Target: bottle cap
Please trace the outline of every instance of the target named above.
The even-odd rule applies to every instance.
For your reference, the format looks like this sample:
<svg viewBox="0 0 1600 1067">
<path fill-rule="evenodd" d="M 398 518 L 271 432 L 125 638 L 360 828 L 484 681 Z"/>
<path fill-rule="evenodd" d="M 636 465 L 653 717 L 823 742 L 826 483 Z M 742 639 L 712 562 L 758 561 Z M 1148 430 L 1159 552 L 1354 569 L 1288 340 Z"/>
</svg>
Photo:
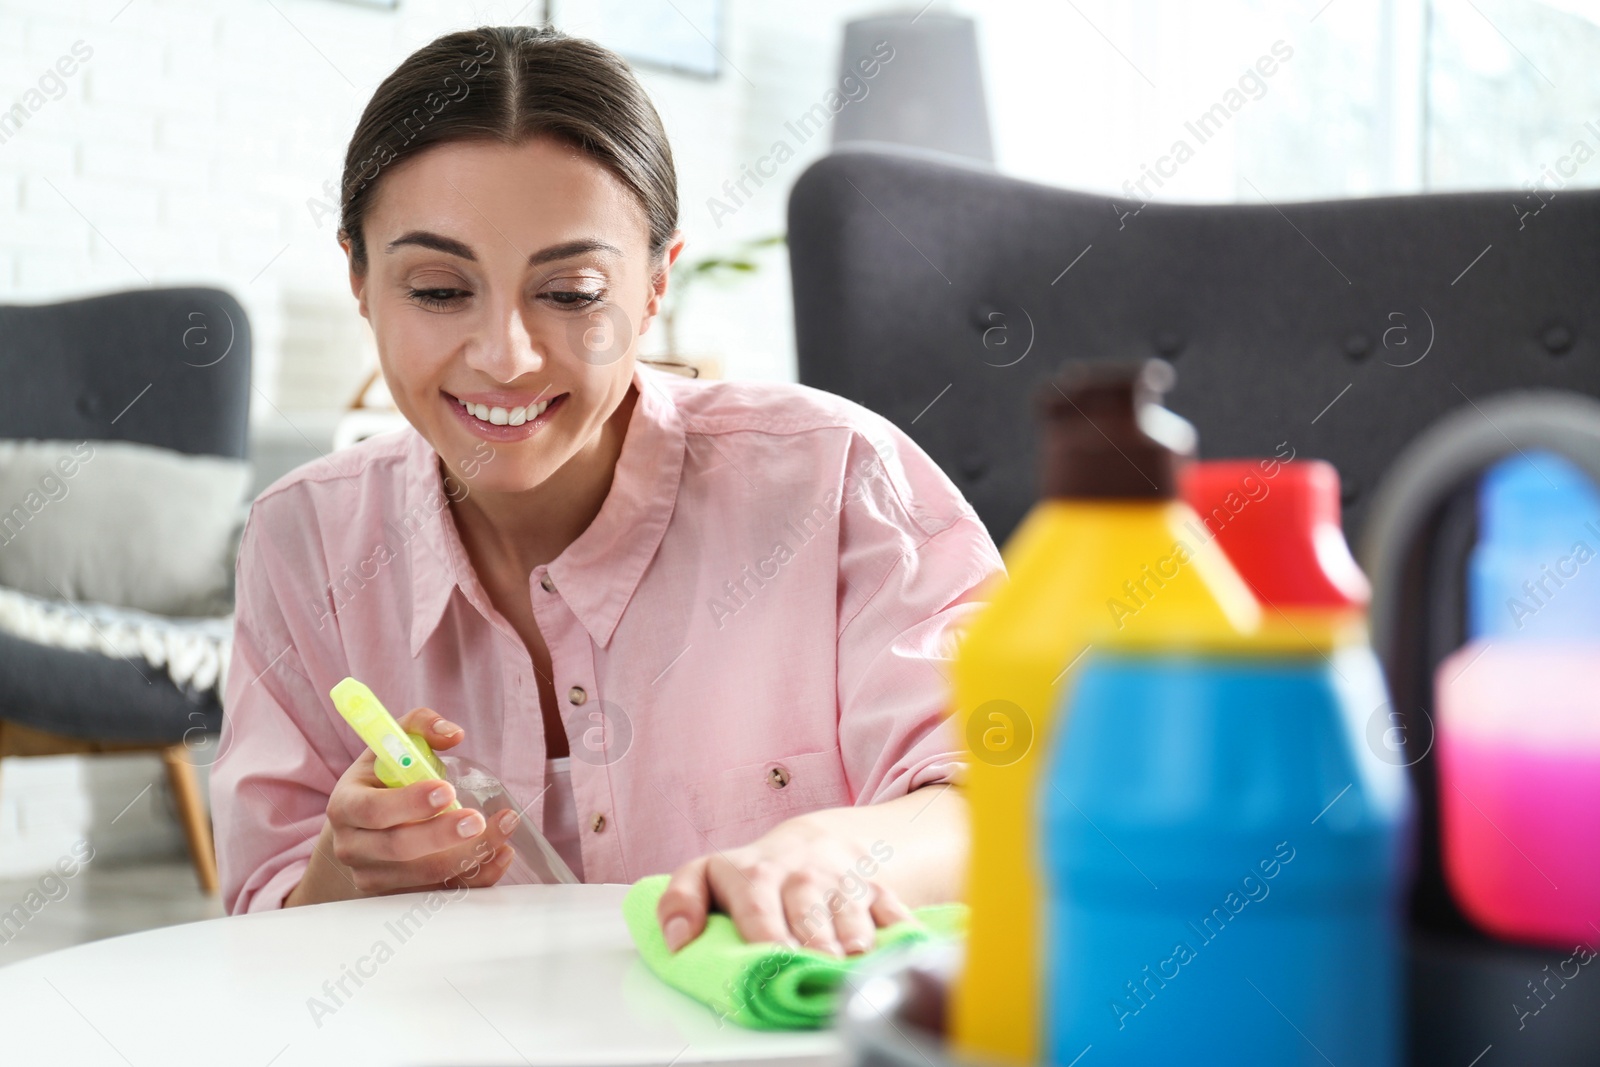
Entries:
<svg viewBox="0 0 1600 1067">
<path fill-rule="evenodd" d="M 1600 638 L 1600 568 L 1590 566 L 1600 525 L 1600 487 L 1575 463 L 1551 451 L 1527 449 L 1494 464 L 1480 482 L 1478 539 L 1470 554 L 1467 575 L 1467 637 L 1480 639 L 1594 641 Z"/>
<path fill-rule="evenodd" d="M 1215 537 L 1233 565 L 1262 602 L 1270 607 L 1332 610 L 1365 608 L 1370 599 L 1370 586 L 1350 552 L 1340 524 L 1340 480 L 1334 466 L 1321 460 L 1251 460 L 1204 461 L 1190 465 L 1182 474 L 1182 494 L 1208 532 Z"/>
<path fill-rule="evenodd" d="M 1139 361 L 1075 361 L 1067 363 L 1037 394 L 1036 407 L 1044 425 L 1040 483 L 1042 498 L 1143 499 L 1172 499 L 1178 495 L 1178 469 L 1195 454 L 1196 435 L 1192 425 L 1159 404 L 1175 381 L 1175 372 L 1164 360 Z"/>
</svg>

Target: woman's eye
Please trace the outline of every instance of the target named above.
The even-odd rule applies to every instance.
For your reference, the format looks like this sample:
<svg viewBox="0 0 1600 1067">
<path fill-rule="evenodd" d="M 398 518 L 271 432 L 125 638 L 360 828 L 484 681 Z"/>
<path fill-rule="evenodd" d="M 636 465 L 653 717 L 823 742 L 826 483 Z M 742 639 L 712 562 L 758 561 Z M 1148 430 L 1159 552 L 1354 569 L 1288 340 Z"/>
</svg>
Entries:
<svg viewBox="0 0 1600 1067">
<path fill-rule="evenodd" d="M 571 290 L 573 291 L 552 291 L 546 294 L 557 305 L 570 308 L 579 308 L 586 307 L 602 299 L 605 294 L 605 290 L 593 291 Z"/>
<path fill-rule="evenodd" d="M 408 290 L 408 298 L 421 305 L 434 308 L 450 308 L 471 295 L 470 291 L 450 288 L 413 288 Z M 584 308 L 602 300 L 606 291 L 571 290 L 567 291 L 554 291 L 544 294 L 549 301 L 563 308 Z"/>
<path fill-rule="evenodd" d="M 444 289 L 410 289 L 408 294 L 410 299 L 424 306 L 439 308 L 448 308 L 469 294 L 466 290 L 442 288 Z"/>
</svg>

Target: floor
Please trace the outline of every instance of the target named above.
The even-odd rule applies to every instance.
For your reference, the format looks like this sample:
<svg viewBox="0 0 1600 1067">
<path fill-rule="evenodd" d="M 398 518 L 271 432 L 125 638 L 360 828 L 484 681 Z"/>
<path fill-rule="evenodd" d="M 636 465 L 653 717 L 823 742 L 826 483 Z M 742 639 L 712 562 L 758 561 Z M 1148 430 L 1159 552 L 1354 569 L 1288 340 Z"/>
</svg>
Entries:
<svg viewBox="0 0 1600 1067">
<path fill-rule="evenodd" d="M 15 924 L 0 926 L 0 966 L 81 943 L 153 928 L 223 916 L 221 897 L 204 895 L 199 889 L 193 867 L 185 860 L 166 861 L 112 866 L 89 865 L 67 883 L 66 893 L 36 909 L 19 931 Z M 0 922 L 32 893 L 39 894 L 35 901 L 49 896 L 37 877 L 29 879 L 0 880 Z"/>
</svg>

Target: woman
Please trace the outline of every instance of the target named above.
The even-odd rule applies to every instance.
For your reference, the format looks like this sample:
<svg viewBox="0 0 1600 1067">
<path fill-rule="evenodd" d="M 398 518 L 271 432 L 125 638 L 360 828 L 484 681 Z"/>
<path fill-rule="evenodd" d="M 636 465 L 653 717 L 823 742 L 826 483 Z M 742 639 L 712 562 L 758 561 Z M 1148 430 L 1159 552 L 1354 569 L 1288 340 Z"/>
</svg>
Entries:
<svg viewBox="0 0 1600 1067">
<path fill-rule="evenodd" d="M 622 60 L 590 42 L 546 30 L 510 26 L 450 34 L 415 52 L 379 88 L 361 118 L 345 157 L 340 238 L 358 307 L 375 332 L 384 376 L 409 426 L 291 472 L 257 499 L 241 546 L 227 721 L 211 782 L 226 906 L 233 913 L 426 888 L 493 885 L 508 867 L 507 830 L 470 811 L 447 812 L 449 785 L 383 789 L 361 742 L 333 711 L 327 691 L 347 674 L 368 682 L 409 729 L 495 770 L 586 882 L 621 882 L 672 871 L 658 914 L 674 949 L 701 932 L 709 908 L 726 911 L 746 938 L 858 953 L 909 907 L 960 896 L 966 850 L 958 739 L 946 719 L 942 659 L 1001 558 L 974 512 L 929 458 L 889 422 L 852 403 L 800 385 L 691 381 L 638 364 L 637 345 L 656 317 L 681 248 L 672 154 L 656 112 Z"/>
</svg>

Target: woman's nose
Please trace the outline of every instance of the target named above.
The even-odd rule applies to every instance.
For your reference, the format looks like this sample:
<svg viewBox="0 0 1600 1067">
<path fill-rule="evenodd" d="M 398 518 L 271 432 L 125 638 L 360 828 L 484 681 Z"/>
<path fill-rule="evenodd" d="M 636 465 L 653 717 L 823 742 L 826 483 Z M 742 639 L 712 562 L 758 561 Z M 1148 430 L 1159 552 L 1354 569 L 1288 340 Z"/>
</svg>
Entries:
<svg viewBox="0 0 1600 1067">
<path fill-rule="evenodd" d="M 541 370 L 546 362 L 542 341 L 529 330 L 521 307 L 508 306 L 496 310 L 490 316 L 484 329 L 468 348 L 467 364 L 503 383 L 509 383 L 523 375 Z"/>
</svg>

